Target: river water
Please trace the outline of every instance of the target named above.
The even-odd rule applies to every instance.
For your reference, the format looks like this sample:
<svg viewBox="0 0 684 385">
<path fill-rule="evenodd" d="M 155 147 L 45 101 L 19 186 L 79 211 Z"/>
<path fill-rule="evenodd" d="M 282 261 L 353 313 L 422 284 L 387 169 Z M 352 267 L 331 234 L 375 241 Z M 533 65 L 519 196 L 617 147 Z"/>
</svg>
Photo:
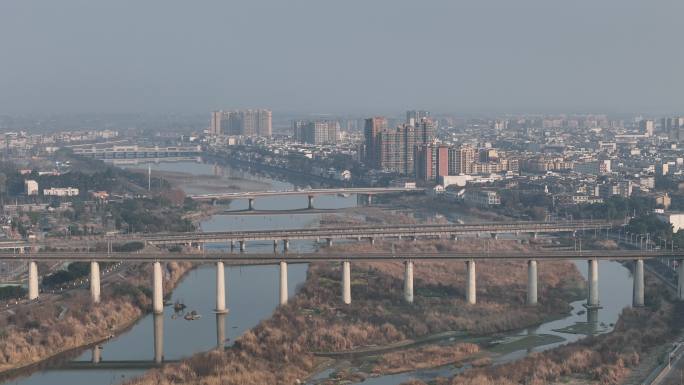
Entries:
<svg viewBox="0 0 684 385">
<path fill-rule="evenodd" d="M 163 319 L 163 360 L 178 360 L 196 353 L 209 350 L 217 346 L 217 329 L 219 325 L 224 329 L 227 347 L 244 332 L 270 316 L 278 304 L 278 266 L 259 266 L 225 267 L 228 315 L 222 319 L 214 316 L 215 296 L 215 266 L 204 265 L 190 272 L 172 293 L 171 301 L 180 300 L 203 316 L 199 320 L 191 321 L 175 316 L 172 308 L 166 307 Z M 15 385 L 94 385 L 117 384 L 143 373 L 145 369 L 126 369 L 123 362 L 121 368 L 79 369 L 62 370 L 57 365 L 4 383 Z M 609 331 L 623 308 L 631 304 L 632 281 L 628 270 L 618 263 L 600 261 L 600 297 L 603 308 L 599 311 L 594 325 L 601 331 Z M 155 322 L 154 315 L 145 316 L 129 330 L 102 344 L 99 353 L 103 363 L 119 361 L 152 361 L 155 356 L 154 344 Z M 320 214 L 297 214 L 293 215 L 216 215 L 201 223 L 203 231 L 299 228 L 318 225 Z M 580 338 L 584 335 L 561 332 L 556 330 L 587 321 L 587 314 L 581 314 L 583 300 L 573 304 L 572 314 L 560 320 L 552 321 L 531 329 L 509 334 L 514 339 L 530 334 L 551 334 L 563 338 L 563 343 Z M 453 375 L 459 369 L 446 367 L 367 379 L 363 384 L 376 385 L 397 384 L 413 378 L 429 380 L 439 376 Z M 259 198 L 255 208 L 264 210 L 279 210 L 303 208 L 307 206 L 307 197 Z M 153 174 L 156 170 L 189 172 L 195 175 L 215 175 L 218 167 L 200 163 L 158 163 L 152 166 Z M 263 183 L 267 190 L 293 189 L 293 184 L 224 167 L 220 171 L 221 175 L 250 179 Z M 353 195 L 349 197 L 333 196 L 316 197 L 315 207 L 332 209 L 357 206 L 357 198 Z M 288 280 L 289 296 L 293 295 L 306 278 L 306 264 L 288 266 Z M 529 352 L 547 349 L 562 342 L 540 346 L 531 346 L 500 355 L 495 362 L 506 362 L 523 356 Z M 273 242 L 249 242 L 249 251 L 273 251 Z M 300 251 L 311 250 L 316 246 L 310 241 L 290 241 L 290 249 Z M 78 363 L 91 362 L 93 353 L 86 348 L 81 355 L 72 361 Z M 238 200 L 230 203 L 230 211 L 247 209 L 247 201 Z M 586 279 L 587 263 L 578 260 L 578 267 Z M 195 187 L 185 189 L 192 194 L 211 192 Z M 219 244 L 206 246 L 210 248 L 227 248 Z M 327 377 L 327 372 L 317 378 Z"/>
</svg>

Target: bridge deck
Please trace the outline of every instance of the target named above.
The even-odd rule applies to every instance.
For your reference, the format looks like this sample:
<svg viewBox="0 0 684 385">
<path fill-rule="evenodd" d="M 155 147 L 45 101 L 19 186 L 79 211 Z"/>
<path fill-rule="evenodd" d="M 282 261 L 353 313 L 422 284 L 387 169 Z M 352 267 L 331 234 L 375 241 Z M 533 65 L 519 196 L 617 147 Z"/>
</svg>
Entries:
<svg viewBox="0 0 684 385">
<path fill-rule="evenodd" d="M 46 252 L 19 254 L 0 254 L 0 260 L 69 261 L 174 261 L 211 262 L 222 261 L 234 265 L 261 264 L 276 263 L 283 261 L 298 263 L 317 261 L 362 261 L 423 260 L 526 260 L 530 259 L 541 260 L 596 259 L 614 260 L 647 259 L 662 257 L 679 258 L 684 258 L 684 251 L 676 251 L 614 250 L 536 250 L 532 251 L 481 251 L 459 252 L 455 251 L 435 252 L 397 252 L 381 251 L 345 253 L 333 252 L 323 252 L 301 253 L 292 252 L 278 253 L 229 253 L 225 252 L 183 253 L 126 253 L 86 252 Z"/>
<path fill-rule="evenodd" d="M 321 189 L 296 190 L 286 191 L 270 191 L 248 192 L 205 194 L 194 195 L 190 197 L 195 200 L 209 200 L 232 199 L 242 199 L 275 196 L 290 196 L 294 195 L 309 196 L 323 195 L 342 194 L 384 194 L 404 192 L 424 192 L 425 188 L 382 187 L 384 188 L 343 188 Z"/>
</svg>

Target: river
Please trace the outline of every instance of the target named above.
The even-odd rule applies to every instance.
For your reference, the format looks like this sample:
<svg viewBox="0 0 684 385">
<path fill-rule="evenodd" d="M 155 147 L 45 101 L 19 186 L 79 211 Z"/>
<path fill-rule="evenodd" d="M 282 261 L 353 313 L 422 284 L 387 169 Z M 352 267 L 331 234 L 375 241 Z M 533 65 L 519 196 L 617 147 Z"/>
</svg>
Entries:
<svg viewBox="0 0 684 385">
<path fill-rule="evenodd" d="M 189 272 L 170 297 L 172 302 L 179 300 L 203 316 L 199 320 L 189 321 L 173 315 L 173 308 L 166 307 L 163 319 L 163 345 L 163 360 L 178 360 L 198 352 L 210 350 L 217 345 L 217 325 L 223 326 L 227 340 L 224 344 L 228 346 L 244 332 L 270 316 L 278 303 L 278 268 L 274 266 L 258 266 L 226 267 L 227 305 L 229 312 L 225 318 L 218 318 L 213 314 L 216 272 L 214 265 L 204 265 Z M 115 368 L 61 369 L 56 365 L 4 383 L 16 385 L 94 385 L 117 384 L 143 373 L 145 369 Z M 603 308 L 598 312 L 596 325 L 603 332 L 611 330 L 621 310 L 631 304 L 632 281 L 628 270 L 618 263 L 600 261 L 600 297 Z M 102 362 L 127 361 L 152 362 L 154 355 L 155 317 L 149 313 L 129 330 L 102 344 L 99 352 Z M 298 228 L 318 225 L 320 214 L 297 214 L 292 215 L 215 215 L 201 223 L 203 231 Z M 529 334 L 559 336 L 563 341 L 541 346 L 530 346 L 501 354 L 494 362 L 505 362 L 519 358 L 531 351 L 538 351 L 581 338 L 582 335 L 555 331 L 563 328 L 587 321 L 587 314 L 581 314 L 583 300 L 573 304 L 573 312 L 565 318 L 545 323 L 535 328 L 508 334 L 508 338 L 517 339 Z M 440 376 L 452 375 L 460 370 L 451 366 L 368 379 L 363 384 L 376 385 L 396 384 L 414 378 L 428 380 Z M 189 172 L 195 175 L 215 175 L 217 167 L 200 163 L 182 162 L 153 164 L 152 170 Z M 279 210 L 303 208 L 307 206 L 307 197 L 259 198 L 255 207 L 266 210 Z M 289 183 L 225 167 L 221 171 L 222 175 L 254 180 L 263 183 L 270 190 L 292 189 L 296 187 Z M 317 208 L 340 208 L 357 206 L 357 197 L 319 196 L 315 203 Z M 307 265 L 291 265 L 288 269 L 289 296 L 293 296 L 298 286 L 305 281 Z M 272 242 L 249 242 L 249 251 L 272 251 Z M 311 250 L 315 245 L 310 241 L 291 241 L 290 249 L 300 251 Z M 92 349 L 85 349 L 72 363 L 86 363 L 92 361 Z M 230 204 L 230 210 L 241 210 L 247 208 L 247 201 L 235 201 Z M 587 263 L 578 261 L 578 267 L 586 279 Z M 187 188 L 190 193 L 205 193 L 200 188 Z M 321 379 L 331 372 L 325 371 L 314 378 Z M 217 244 L 207 248 L 227 248 Z"/>
</svg>

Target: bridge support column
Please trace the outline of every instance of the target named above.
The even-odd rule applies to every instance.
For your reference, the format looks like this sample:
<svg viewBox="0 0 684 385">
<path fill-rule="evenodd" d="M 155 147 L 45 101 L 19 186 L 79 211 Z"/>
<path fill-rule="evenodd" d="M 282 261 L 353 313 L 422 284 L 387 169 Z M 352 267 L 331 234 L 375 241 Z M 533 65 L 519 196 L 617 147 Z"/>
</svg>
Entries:
<svg viewBox="0 0 684 385">
<path fill-rule="evenodd" d="M 342 292 L 343 302 L 347 305 L 351 303 L 351 282 L 350 265 L 350 261 L 343 261 L 342 266 L 342 275 L 343 275 L 342 279 L 343 283 L 342 288 Z"/>
<path fill-rule="evenodd" d="M 101 293 L 100 280 L 100 274 L 99 263 L 96 261 L 91 261 L 90 268 L 90 287 L 91 299 L 94 304 L 98 304 L 101 298 L 100 291 Z"/>
<path fill-rule="evenodd" d="M 634 261 L 633 284 L 633 307 L 641 307 L 645 305 L 644 296 L 644 263 L 643 259 L 638 259 Z"/>
<path fill-rule="evenodd" d="M 476 304 L 476 269 L 474 260 L 470 260 L 466 262 L 467 272 L 466 295 L 466 300 L 468 304 Z"/>
<path fill-rule="evenodd" d="M 375 239 L 374 237 L 370 237 L 369 239 L 369 243 L 372 245 L 376 244 L 375 243 Z"/>
<path fill-rule="evenodd" d="M 308 209 L 313 209 L 314 207 L 314 197 L 313 195 L 309 195 L 308 198 Z"/>
<path fill-rule="evenodd" d="M 101 362 L 101 345 L 97 345 L 92 347 L 92 353 L 91 351 L 92 356 L 91 360 L 93 364 L 97 364 Z"/>
<path fill-rule="evenodd" d="M 289 240 L 285 239 L 283 241 L 283 247 L 284 251 L 288 251 L 289 249 Z"/>
<path fill-rule="evenodd" d="M 599 306 L 598 276 L 598 260 L 592 259 L 588 261 L 588 289 L 587 307 L 592 308 L 598 308 Z"/>
<path fill-rule="evenodd" d="M 678 260 L 678 299 L 680 300 L 684 300 L 684 260 Z"/>
<path fill-rule="evenodd" d="M 161 364 L 163 361 L 163 314 L 154 314 L 154 327 L 153 325 L 154 333 L 154 362 L 157 364 Z"/>
<path fill-rule="evenodd" d="M 162 314 L 164 309 L 163 308 L 163 280 L 161 263 L 157 261 L 153 263 L 153 312 L 156 314 Z"/>
<path fill-rule="evenodd" d="M 33 300 L 37 299 L 39 295 L 39 283 L 37 263 L 34 261 L 29 261 L 28 292 L 28 299 Z"/>
<path fill-rule="evenodd" d="M 254 198 L 248 198 L 248 210 L 254 210 Z"/>
<path fill-rule="evenodd" d="M 225 279 L 225 275 L 224 262 L 220 261 L 216 261 L 216 307 L 215 311 L 219 314 L 223 314 L 227 313 L 226 306 L 226 298 Z"/>
<path fill-rule="evenodd" d="M 288 283 L 287 264 L 285 261 L 281 261 L 280 264 L 280 305 L 285 305 L 288 300 Z"/>
<path fill-rule="evenodd" d="M 414 302 L 413 281 L 413 273 L 414 265 L 412 260 L 406 260 L 405 263 L 404 286 L 404 297 L 407 303 L 411 304 Z"/>
<path fill-rule="evenodd" d="M 273 240 L 273 249 L 274 253 L 277 252 L 278 245 L 278 241 L 277 240 Z"/>
<path fill-rule="evenodd" d="M 370 206 L 372 205 L 372 196 L 373 195 L 369 194 L 367 196 L 367 205 Z"/>
<path fill-rule="evenodd" d="M 326 246 L 328 247 L 332 247 L 333 243 L 333 242 L 332 238 L 327 238 L 326 241 Z"/>
<path fill-rule="evenodd" d="M 234 250 L 235 246 L 235 241 L 231 240 L 230 243 L 230 251 L 232 252 Z"/>
<path fill-rule="evenodd" d="M 498 238 L 498 234 L 496 233 L 491 233 L 491 238 L 495 240 L 499 239 Z"/>
<path fill-rule="evenodd" d="M 241 252 L 245 252 L 246 248 L 246 241 L 242 240 L 240 240 L 239 243 L 239 251 Z"/>
<path fill-rule="evenodd" d="M 536 260 L 528 260 L 528 274 L 527 297 L 527 305 L 536 305 L 538 301 L 537 288 L 538 281 L 537 262 Z"/>
</svg>

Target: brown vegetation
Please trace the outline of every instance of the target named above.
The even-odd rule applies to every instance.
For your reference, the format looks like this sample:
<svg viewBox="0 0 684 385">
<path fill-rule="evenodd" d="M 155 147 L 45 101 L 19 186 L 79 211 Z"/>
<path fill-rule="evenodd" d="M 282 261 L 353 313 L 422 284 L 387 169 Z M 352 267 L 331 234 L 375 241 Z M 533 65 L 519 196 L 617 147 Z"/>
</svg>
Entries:
<svg viewBox="0 0 684 385">
<path fill-rule="evenodd" d="M 124 282 L 120 281 L 104 286 L 102 294 L 103 302 L 96 306 L 91 304 L 90 295 L 86 290 L 73 290 L 47 300 L 4 312 L 0 317 L 0 372 L 35 363 L 69 350 L 97 342 L 129 326 L 147 311 L 150 305 L 150 288 L 151 266 L 147 264 L 134 266 L 132 275 Z M 165 283 L 166 292 L 170 292 L 186 271 L 190 270 L 191 264 L 171 262 L 166 265 L 169 279 Z"/>
<path fill-rule="evenodd" d="M 647 280 L 647 301 L 648 307 L 624 309 L 612 333 L 591 337 L 541 353 L 534 353 L 521 360 L 504 365 L 470 370 L 448 382 L 452 385 L 471 385 L 546 384 L 566 381 L 573 378 L 580 378 L 587 382 L 603 384 L 617 384 L 622 382 L 639 362 L 644 354 L 648 354 L 653 348 L 667 343 L 679 333 L 684 317 L 684 305 L 670 300 L 667 290 L 659 283 Z"/>
<path fill-rule="evenodd" d="M 376 345 L 385 345 L 449 330 L 460 330 L 478 334 L 514 329 L 536 324 L 550 316 L 566 311 L 568 304 L 560 298 L 569 298 L 567 287 L 576 287 L 581 279 L 571 263 L 553 262 L 539 264 L 542 275 L 540 282 L 541 305 L 534 309 L 522 306 L 526 280 L 525 263 L 478 263 L 479 305 L 466 305 L 463 299 L 464 272 L 462 263 L 421 262 L 416 264 L 416 297 L 414 305 L 405 304 L 402 293 L 403 265 L 398 261 L 383 263 L 353 263 L 352 268 L 352 304 L 346 307 L 340 301 L 341 271 L 339 263 L 316 263 L 310 265 L 307 280 L 296 297 L 275 311 L 273 316 L 239 338 L 234 347 L 223 352 L 214 351 L 197 355 L 182 363 L 151 371 L 131 384 L 144 384 L 291 384 L 310 375 L 315 368 L 316 358 L 312 352 L 333 352 L 348 351 Z M 429 248 L 455 247 L 461 249 L 475 246 L 463 241 L 407 243 L 406 247 Z M 504 242 L 492 242 L 491 247 L 522 247 Z M 345 244 L 344 249 L 350 251 L 361 245 Z M 453 359 L 453 355 L 440 358 L 431 359 Z"/>
<path fill-rule="evenodd" d="M 403 350 L 382 355 L 373 367 L 372 372 L 377 373 L 390 374 L 440 366 L 460 362 L 466 358 L 471 356 L 480 350 L 478 345 L 470 343 L 458 343 L 450 345 L 433 345 L 417 348 Z"/>
</svg>

